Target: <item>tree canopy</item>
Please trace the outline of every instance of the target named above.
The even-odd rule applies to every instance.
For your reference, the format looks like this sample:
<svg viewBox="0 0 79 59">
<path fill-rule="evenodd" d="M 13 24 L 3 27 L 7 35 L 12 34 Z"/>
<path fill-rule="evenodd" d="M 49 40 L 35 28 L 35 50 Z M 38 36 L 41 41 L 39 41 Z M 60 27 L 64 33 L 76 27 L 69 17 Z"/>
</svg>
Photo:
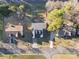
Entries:
<svg viewBox="0 0 79 59">
<path fill-rule="evenodd" d="M 0 14 L 4 16 L 8 16 L 11 11 L 8 9 L 10 7 L 7 5 L 0 5 Z"/>
<path fill-rule="evenodd" d="M 25 4 L 14 4 L 9 6 L 9 10 L 10 10 L 14 12 L 19 11 L 17 10 L 22 11 L 23 11 L 25 6 L 23 5 Z"/>
<path fill-rule="evenodd" d="M 55 9 L 49 13 L 48 14 L 48 20 L 50 21 L 48 29 L 48 31 L 53 31 L 59 28 L 60 28 L 60 27 L 63 22 L 63 16 L 62 15 L 64 14 L 64 10 L 61 9 L 57 10 L 59 9 Z"/>
<path fill-rule="evenodd" d="M 60 8 L 53 9 L 52 11 L 48 12 L 48 16 L 47 17 L 49 21 L 49 25 L 48 23 L 49 27 L 48 25 L 48 31 L 54 31 L 58 29 L 62 26 L 64 19 L 64 17 L 63 17 L 65 13 L 69 12 L 71 8 L 71 7 L 70 3 L 65 3 L 67 4 L 63 4 L 65 5 L 59 9 Z"/>
</svg>

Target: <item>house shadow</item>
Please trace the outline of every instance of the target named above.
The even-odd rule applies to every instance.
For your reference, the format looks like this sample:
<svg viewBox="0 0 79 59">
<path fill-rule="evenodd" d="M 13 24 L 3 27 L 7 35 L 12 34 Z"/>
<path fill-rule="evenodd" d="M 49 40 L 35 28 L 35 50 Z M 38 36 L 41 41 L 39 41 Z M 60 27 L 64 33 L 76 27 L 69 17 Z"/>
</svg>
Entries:
<svg viewBox="0 0 79 59">
<path fill-rule="evenodd" d="M 43 30 L 43 38 L 37 38 L 37 43 L 41 45 L 42 45 L 43 41 L 45 43 L 49 43 L 50 37 L 49 39 L 50 34 L 47 30 Z"/>
<path fill-rule="evenodd" d="M 20 36 L 19 34 L 19 39 L 25 42 L 32 43 L 32 34 L 31 30 L 29 30 L 26 28 L 24 28 L 23 31 L 23 36 Z"/>
<path fill-rule="evenodd" d="M 25 31 L 24 29 L 24 37 L 19 36 L 20 40 L 24 41 L 25 42 L 31 43 L 32 44 L 33 43 L 32 34 L 32 30 L 30 30 L 26 29 Z M 43 38 L 36 38 L 36 40 L 38 44 L 42 45 L 42 42 L 48 43 L 50 39 L 50 37 L 49 39 L 50 34 L 47 30 L 43 30 Z M 37 36 L 38 36 L 38 35 L 37 34 Z"/>
</svg>

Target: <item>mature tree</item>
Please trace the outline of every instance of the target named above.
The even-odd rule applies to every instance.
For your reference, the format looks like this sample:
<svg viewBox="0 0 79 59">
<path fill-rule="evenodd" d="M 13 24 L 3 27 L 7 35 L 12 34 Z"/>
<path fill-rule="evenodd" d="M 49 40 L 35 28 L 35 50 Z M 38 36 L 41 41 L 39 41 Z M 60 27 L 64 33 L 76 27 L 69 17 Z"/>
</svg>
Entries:
<svg viewBox="0 0 79 59">
<path fill-rule="evenodd" d="M 13 12 L 10 10 L 9 9 L 9 5 L 8 5 L 4 3 L 0 3 L 0 39 L 3 39 L 3 35 L 4 25 L 4 17 L 9 17 L 9 14 Z"/>
<path fill-rule="evenodd" d="M 5 4 L 2 4 L 1 2 L 0 7 L 0 29 L 2 32 L 3 28 L 3 23 L 4 19 L 2 18 L 7 17 L 8 17 L 11 12 L 12 11 L 8 10 L 9 6 Z"/>
<path fill-rule="evenodd" d="M 52 32 L 50 34 L 50 40 L 53 40 L 55 37 L 55 32 L 59 29 L 60 29 L 63 24 L 65 17 L 64 19 L 64 14 L 69 13 L 71 9 L 71 6 L 70 1 L 69 3 L 65 3 L 61 8 L 55 8 L 52 10 L 48 12 L 48 14 L 47 18 L 49 22 L 48 25 L 48 31 Z"/>
<path fill-rule="evenodd" d="M 25 5 L 23 4 L 14 4 L 9 6 L 9 10 L 13 11 L 15 16 L 16 13 L 18 18 L 19 19 L 23 19 L 23 18 L 25 14 L 24 10 L 25 12 Z"/>
<path fill-rule="evenodd" d="M 7 9 L 9 8 L 8 5 L 2 4 L 0 6 L 0 14 L 4 16 L 8 16 L 11 11 Z"/>
<path fill-rule="evenodd" d="M 54 31 L 60 28 L 60 27 L 63 22 L 63 16 L 64 12 L 61 8 L 60 10 L 56 9 L 54 10 L 49 13 L 48 14 L 48 19 L 50 23 L 49 24 L 48 31 Z"/>
<path fill-rule="evenodd" d="M 47 11 L 50 11 L 54 9 L 61 8 L 62 6 L 62 2 L 60 1 L 56 1 L 56 2 L 49 0 L 47 1 L 45 6 Z"/>
<path fill-rule="evenodd" d="M 68 0 L 71 1 L 72 6 L 75 7 L 78 2 L 78 0 Z"/>
</svg>

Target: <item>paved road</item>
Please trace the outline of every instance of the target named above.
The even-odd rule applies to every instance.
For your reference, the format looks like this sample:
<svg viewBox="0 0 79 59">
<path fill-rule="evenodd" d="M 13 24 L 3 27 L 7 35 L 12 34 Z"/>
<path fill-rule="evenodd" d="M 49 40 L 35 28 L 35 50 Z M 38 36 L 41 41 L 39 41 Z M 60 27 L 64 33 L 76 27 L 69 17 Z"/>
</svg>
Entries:
<svg viewBox="0 0 79 59">
<path fill-rule="evenodd" d="M 31 48 L 21 49 L 17 48 L 13 49 L 8 49 L 0 48 L 0 54 L 20 54 L 33 55 L 37 55 L 41 54 L 45 56 L 47 59 L 51 59 L 53 55 L 58 54 L 62 53 L 61 54 L 67 53 L 65 54 L 69 53 L 67 54 L 79 54 L 79 49 L 75 48 L 67 48 L 59 46 L 58 48 L 52 48 L 54 49 L 46 48 Z"/>
</svg>

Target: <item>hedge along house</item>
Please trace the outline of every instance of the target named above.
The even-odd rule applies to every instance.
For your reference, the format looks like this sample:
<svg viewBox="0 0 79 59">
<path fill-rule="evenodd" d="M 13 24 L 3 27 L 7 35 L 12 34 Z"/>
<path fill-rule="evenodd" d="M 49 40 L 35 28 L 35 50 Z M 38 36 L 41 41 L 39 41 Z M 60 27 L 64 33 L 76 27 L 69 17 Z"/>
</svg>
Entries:
<svg viewBox="0 0 79 59">
<path fill-rule="evenodd" d="M 5 27 L 5 33 L 6 39 L 10 39 L 8 40 L 11 44 L 10 38 L 11 40 L 13 38 L 15 41 L 19 36 L 18 37 L 19 33 L 21 37 L 22 35 L 23 37 L 23 26 L 21 24 L 15 25 L 11 24 L 7 24 Z"/>
</svg>

